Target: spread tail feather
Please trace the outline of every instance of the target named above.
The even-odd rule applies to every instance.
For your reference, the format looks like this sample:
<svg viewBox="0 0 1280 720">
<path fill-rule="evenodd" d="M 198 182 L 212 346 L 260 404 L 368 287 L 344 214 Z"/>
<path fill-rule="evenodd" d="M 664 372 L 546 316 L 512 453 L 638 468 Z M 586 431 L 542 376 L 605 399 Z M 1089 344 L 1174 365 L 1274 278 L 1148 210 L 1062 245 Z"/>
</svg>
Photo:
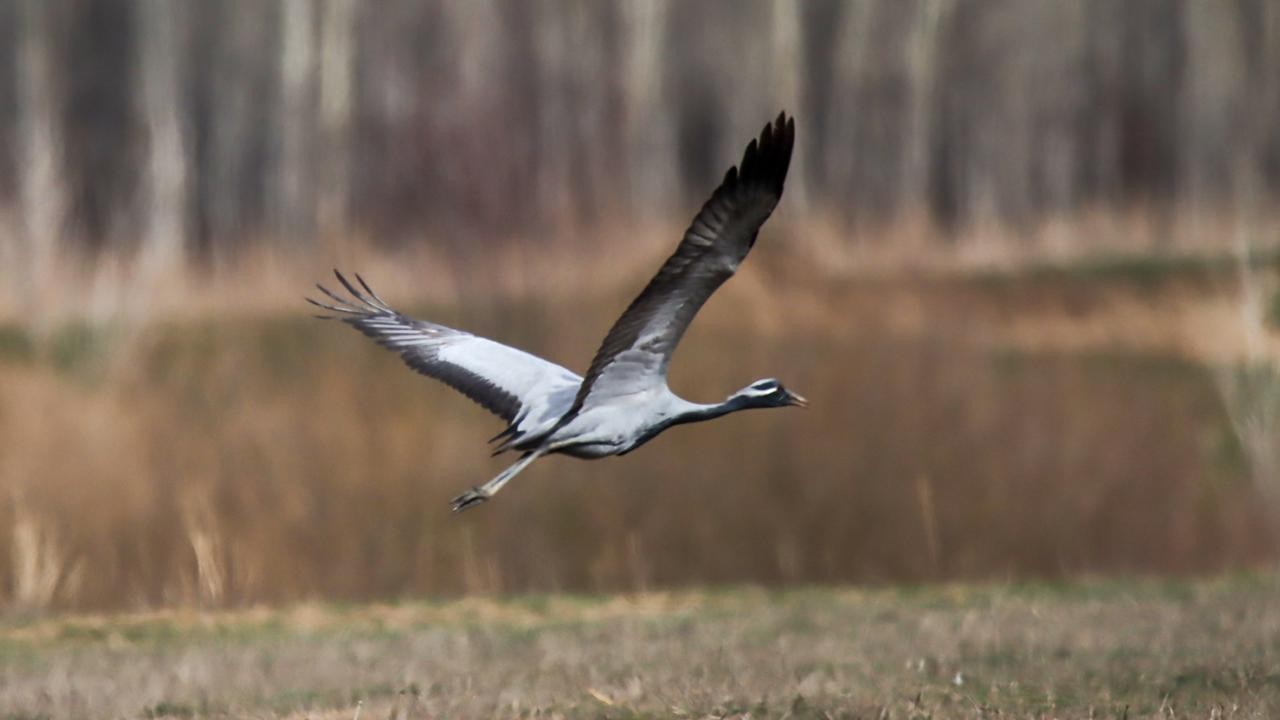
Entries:
<svg viewBox="0 0 1280 720">
<path fill-rule="evenodd" d="M 518 460 L 495 477 L 482 485 L 471 489 L 454 498 L 451 502 L 453 512 L 460 512 L 468 508 L 486 501 L 499 491 L 510 480 L 532 462 L 543 454 L 546 450 L 540 449 L 526 453 Z"/>
</svg>

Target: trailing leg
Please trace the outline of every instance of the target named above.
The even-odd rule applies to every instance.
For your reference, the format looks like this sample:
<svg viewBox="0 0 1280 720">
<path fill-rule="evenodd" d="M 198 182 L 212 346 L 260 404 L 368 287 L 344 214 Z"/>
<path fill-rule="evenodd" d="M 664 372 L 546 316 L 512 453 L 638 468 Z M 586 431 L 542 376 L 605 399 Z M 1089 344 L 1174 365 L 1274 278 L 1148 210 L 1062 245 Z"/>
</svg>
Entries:
<svg viewBox="0 0 1280 720">
<path fill-rule="evenodd" d="M 482 485 L 473 488 L 454 498 L 451 502 L 453 512 L 459 512 L 488 500 L 495 494 L 508 482 L 534 460 L 541 456 L 546 451 L 542 450 L 535 450 L 525 454 L 518 460 L 495 477 Z"/>
</svg>

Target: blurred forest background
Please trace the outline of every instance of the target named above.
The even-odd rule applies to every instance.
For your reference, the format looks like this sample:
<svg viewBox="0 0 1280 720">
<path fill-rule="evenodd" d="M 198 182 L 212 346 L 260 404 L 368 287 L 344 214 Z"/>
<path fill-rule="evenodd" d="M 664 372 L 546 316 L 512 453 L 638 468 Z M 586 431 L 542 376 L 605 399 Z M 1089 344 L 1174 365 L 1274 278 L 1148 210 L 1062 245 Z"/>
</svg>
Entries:
<svg viewBox="0 0 1280 720">
<path fill-rule="evenodd" d="M 1280 383 L 1277 379 L 1276 205 L 1280 190 L 1280 6 L 1268 0 L 862 0 L 700 0 L 692 2 L 0 0 L 0 135 L 0 595 L 12 609 L 125 607 L 538 590 L 613 590 L 724 582 L 793 583 L 1053 576 L 1079 572 L 1206 572 L 1272 563 L 1280 533 Z M 528 471 L 499 501 L 459 518 L 447 515 L 447 498 L 499 471 L 482 444 L 497 422 L 341 326 L 309 320 L 299 298 L 333 264 L 362 271 L 393 305 L 542 353 L 577 370 L 748 140 L 781 108 L 797 115 L 798 147 L 785 199 L 743 272 L 706 308 L 673 365 L 675 390 L 705 401 L 772 374 L 814 402 L 810 413 L 762 413 L 671 433 L 633 456 L 591 464 L 553 458 Z"/>
</svg>

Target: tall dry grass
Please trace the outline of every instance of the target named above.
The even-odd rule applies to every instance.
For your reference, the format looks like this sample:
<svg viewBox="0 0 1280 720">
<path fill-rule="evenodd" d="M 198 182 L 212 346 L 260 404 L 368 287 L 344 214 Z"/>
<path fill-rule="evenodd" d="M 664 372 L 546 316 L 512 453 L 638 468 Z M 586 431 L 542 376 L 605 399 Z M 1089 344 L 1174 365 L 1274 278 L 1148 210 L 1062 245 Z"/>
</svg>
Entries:
<svg viewBox="0 0 1280 720">
<path fill-rule="evenodd" d="M 1240 183 L 1247 190 L 1236 211 L 1241 218 L 1234 234 L 1237 278 L 1236 321 L 1244 339 L 1243 352 L 1229 362 L 1220 364 L 1217 375 L 1219 389 L 1237 441 L 1248 464 L 1249 476 L 1270 514 L 1274 540 L 1280 541 L 1280 341 L 1273 329 L 1280 320 L 1280 292 L 1276 276 L 1257 255 L 1275 233 L 1261 231 L 1255 219 L 1261 214 L 1255 180 Z"/>
<path fill-rule="evenodd" d="M 537 463 L 494 502 L 458 517 L 448 514 L 448 497 L 496 473 L 509 459 L 490 460 L 484 442 L 501 424 L 453 393 L 404 369 L 396 359 L 343 326 L 310 319 L 304 310 L 181 314 L 137 324 L 67 322 L 34 335 L 13 324 L 0 333 L 0 573 L 5 604 L 21 609 L 126 607 L 541 590 L 616 590 L 727 582 L 792 583 L 918 581 L 938 578 L 1056 576 L 1083 571 L 1195 572 L 1245 566 L 1270 557 L 1265 515 L 1216 392 L 1214 373 L 1185 338 L 1199 308 L 1212 306 L 1229 276 L 1204 263 L 1084 266 L 1010 273 L 844 275 L 813 273 L 810 261 L 761 244 L 760 255 L 704 309 L 675 359 L 672 384 L 681 394 L 712 401 L 762 376 L 776 376 L 814 401 L 811 411 L 758 411 L 673 430 L 632 455 L 593 463 L 554 457 Z M 447 276 L 438 265 L 416 271 L 427 288 L 450 287 L 455 296 L 405 302 L 393 271 L 383 296 L 413 313 L 480 332 L 580 369 L 644 275 L 615 267 L 574 287 L 561 275 L 520 274 L 519 257 L 488 272 L 524 277 L 527 285 L 503 296 Z M 552 268 L 558 258 L 530 253 L 524 259 Z"/>
</svg>

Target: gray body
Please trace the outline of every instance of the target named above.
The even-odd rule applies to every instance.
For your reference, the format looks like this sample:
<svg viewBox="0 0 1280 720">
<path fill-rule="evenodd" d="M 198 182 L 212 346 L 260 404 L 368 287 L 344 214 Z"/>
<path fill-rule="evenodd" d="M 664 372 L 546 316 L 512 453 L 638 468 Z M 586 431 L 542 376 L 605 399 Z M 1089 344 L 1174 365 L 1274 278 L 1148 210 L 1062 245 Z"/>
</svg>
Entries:
<svg viewBox="0 0 1280 720">
<path fill-rule="evenodd" d="M 693 221 L 673 255 L 615 323 L 584 376 L 526 352 L 462 331 L 405 316 L 392 309 L 357 275 L 358 288 L 335 270 L 335 276 L 352 297 L 344 298 L 322 286 L 317 286 L 335 305 L 309 299 L 401 356 L 412 369 L 445 382 L 508 422 L 494 454 L 510 450 L 522 452 L 521 458 L 492 480 L 453 499 L 455 512 L 488 499 L 528 464 L 542 455 L 556 453 L 589 459 L 628 453 L 673 425 L 710 419 L 739 409 L 804 405 L 805 401 L 771 378 L 758 381 L 716 404 L 696 404 L 677 397 L 667 386 L 667 369 L 673 351 L 698 310 L 723 282 L 732 276 L 754 243 L 759 229 L 780 200 L 794 142 L 794 122 L 782 114 L 749 144 L 739 167 L 733 167 Z"/>
<path fill-rule="evenodd" d="M 716 406 L 694 404 L 680 398 L 663 386 L 618 399 L 614 404 L 596 407 L 582 411 L 566 424 L 545 437 L 545 442 L 553 451 L 585 459 L 593 459 L 630 452 L 673 425 L 690 421 L 689 412 L 712 412 Z"/>
</svg>

